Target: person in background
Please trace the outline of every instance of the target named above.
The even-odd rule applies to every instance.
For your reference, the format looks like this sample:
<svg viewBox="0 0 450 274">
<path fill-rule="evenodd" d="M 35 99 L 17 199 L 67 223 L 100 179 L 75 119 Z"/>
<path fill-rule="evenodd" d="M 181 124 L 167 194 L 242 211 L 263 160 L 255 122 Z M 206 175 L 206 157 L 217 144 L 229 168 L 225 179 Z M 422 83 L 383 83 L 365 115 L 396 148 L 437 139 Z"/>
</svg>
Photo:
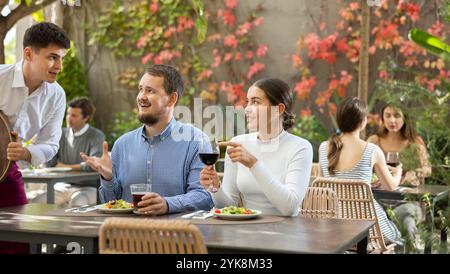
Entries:
<svg viewBox="0 0 450 274">
<path fill-rule="evenodd" d="M 209 210 L 213 205 L 210 194 L 203 189 L 199 182 L 199 173 L 203 166 L 199 156 L 199 141 L 208 138 L 203 132 L 192 126 L 176 121 L 173 115 L 174 107 L 183 94 L 184 87 L 181 75 L 175 68 L 165 65 L 155 65 L 147 69 L 139 84 L 139 92 L 137 96 L 138 118 L 145 125 L 123 135 L 115 142 L 110 158 L 106 142 L 104 144 L 102 157 L 82 155 L 87 164 L 102 175 L 101 184 L 99 191 L 101 202 L 107 202 L 111 200 L 123 199 L 129 202 L 133 202 L 130 188 L 130 184 L 150 184 L 153 191 L 142 196 L 142 201 L 138 203 L 140 213 L 152 216 L 194 210 Z"/>
<path fill-rule="evenodd" d="M 7 159 L 14 162 L 7 177 L 0 185 L 0 207 L 23 205 L 27 203 L 27 198 L 23 187 L 22 176 L 17 167 L 17 160 L 37 166 L 50 160 L 58 152 L 62 121 L 64 116 L 66 101 L 64 90 L 56 81 L 56 77 L 62 69 L 62 61 L 70 46 L 70 40 L 64 30 L 52 23 L 43 22 L 34 25 L 26 30 L 23 41 L 23 59 L 12 65 L 0 65 L 0 109 L 8 118 L 13 130 L 14 141 L 9 144 L 7 150 Z M 13 243 L 0 242 L 0 253 L 28 253 L 28 245 Z M 32 139 L 34 136 L 36 142 L 25 147 L 21 143 Z"/>
<path fill-rule="evenodd" d="M 399 153 L 401 155 L 405 150 L 412 149 L 417 154 L 415 159 L 418 159 L 419 165 L 416 169 L 408 170 L 402 178 L 400 184 L 409 184 L 415 186 L 419 185 L 424 182 L 425 178 L 431 175 L 431 166 L 429 162 L 426 146 L 423 140 L 417 133 L 410 118 L 399 109 L 390 105 L 385 105 L 381 110 L 381 124 L 377 133 L 369 137 L 367 141 L 377 145 L 381 148 L 385 155 L 389 152 Z M 394 211 L 395 215 L 405 230 L 409 238 L 414 240 L 414 236 L 418 231 L 417 226 L 424 218 L 424 213 L 421 205 L 417 202 L 393 201 L 379 201 L 385 203 L 389 206 L 394 207 Z M 371 186 L 375 187 L 381 187 L 381 182 L 377 181 Z"/>
<path fill-rule="evenodd" d="M 313 158 L 312 146 L 308 141 L 287 132 L 294 122 L 294 117 L 291 112 L 292 102 L 292 95 L 289 86 L 281 80 L 273 78 L 267 78 L 256 81 L 249 89 L 247 95 L 247 104 L 245 111 L 248 127 L 253 133 L 236 136 L 229 141 L 221 144 L 228 147 L 225 158 L 224 176 L 221 182 L 213 166 L 205 166 L 201 173 L 201 184 L 208 189 L 212 183 L 215 188 L 219 188 L 218 192 L 212 194 L 213 200 L 216 207 L 223 207 L 231 205 L 238 205 L 241 192 L 243 205 L 248 208 L 259 210 L 266 214 L 285 216 L 297 216 L 309 182 Z"/>
<path fill-rule="evenodd" d="M 76 171 L 93 171 L 81 158 L 80 151 L 90 156 L 96 156 L 100 157 L 102 154 L 102 148 L 105 137 L 103 132 L 89 124 L 95 113 L 95 108 L 91 101 L 85 97 L 72 99 L 68 104 L 66 119 L 67 128 L 63 128 L 61 138 L 59 144 L 60 148 L 56 156 L 45 165 L 48 167 L 66 167 Z M 55 184 L 55 191 L 56 203 L 70 207 L 96 203 L 96 199 L 97 187 L 85 186 L 87 184 L 96 186 L 96 182 L 75 184 L 70 184 L 62 182 Z M 46 193 L 42 193 L 30 201 L 32 202 L 45 202 L 46 197 Z"/>
<path fill-rule="evenodd" d="M 324 177 L 332 177 L 344 179 L 357 179 L 365 181 L 370 185 L 372 178 L 374 168 L 376 175 L 380 178 L 385 189 L 392 190 L 396 189 L 400 182 L 402 170 L 401 164 L 396 167 L 391 167 L 387 165 L 383 152 L 378 146 L 360 139 L 360 132 L 365 129 L 367 122 L 367 106 L 356 97 L 352 97 L 344 100 L 338 107 L 336 117 L 338 128 L 337 132 L 332 135 L 329 140 L 322 143 L 319 148 L 319 163 L 321 168 L 321 172 Z M 403 245 L 400 233 L 395 224 L 388 219 L 385 212 L 378 202 L 374 200 L 375 211 L 377 215 L 383 237 L 386 242 L 392 242 Z"/>
</svg>

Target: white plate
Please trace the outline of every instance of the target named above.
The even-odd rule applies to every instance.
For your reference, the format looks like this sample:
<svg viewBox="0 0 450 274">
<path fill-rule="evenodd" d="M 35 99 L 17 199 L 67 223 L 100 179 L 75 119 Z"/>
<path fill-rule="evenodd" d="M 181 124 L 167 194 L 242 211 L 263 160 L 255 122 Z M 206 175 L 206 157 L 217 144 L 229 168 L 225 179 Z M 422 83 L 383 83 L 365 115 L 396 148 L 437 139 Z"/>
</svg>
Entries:
<svg viewBox="0 0 450 274">
<path fill-rule="evenodd" d="M 72 171 L 72 168 L 68 167 L 49 167 L 44 169 L 45 170 L 49 172 L 67 172 Z"/>
<path fill-rule="evenodd" d="M 254 214 L 228 214 L 216 213 L 215 214 L 214 209 L 210 212 L 214 214 L 214 216 L 222 219 L 231 220 L 241 220 L 250 219 L 258 216 L 262 214 L 262 212 L 258 210 L 249 209 L 255 212 Z"/>
<path fill-rule="evenodd" d="M 98 206 L 98 210 L 104 213 L 114 214 L 118 214 L 129 213 L 133 212 L 134 208 L 116 209 L 103 208 L 104 204 Z"/>
</svg>

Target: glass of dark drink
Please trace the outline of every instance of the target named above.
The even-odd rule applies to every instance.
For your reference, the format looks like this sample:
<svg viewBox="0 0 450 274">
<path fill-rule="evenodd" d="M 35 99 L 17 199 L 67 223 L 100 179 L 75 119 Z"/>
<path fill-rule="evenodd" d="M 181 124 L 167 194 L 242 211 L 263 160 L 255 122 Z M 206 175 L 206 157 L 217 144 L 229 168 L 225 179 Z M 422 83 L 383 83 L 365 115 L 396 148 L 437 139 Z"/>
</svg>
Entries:
<svg viewBox="0 0 450 274">
<path fill-rule="evenodd" d="M 400 164 L 399 157 L 399 152 L 387 152 L 386 156 L 386 160 L 387 164 L 393 167 L 395 167 Z"/>
<path fill-rule="evenodd" d="M 147 193 L 151 192 L 151 184 L 133 184 L 131 185 L 130 185 L 134 208 L 136 209 L 138 208 L 138 204 L 142 199 L 143 196 Z"/>
<path fill-rule="evenodd" d="M 205 140 L 201 140 L 199 143 L 199 156 L 201 161 L 206 165 L 210 166 L 214 166 L 217 161 L 219 157 L 220 152 L 219 147 L 215 140 L 209 141 Z M 211 183 L 209 186 L 208 191 L 211 192 L 217 192 L 217 188 L 214 187 L 211 179 Z"/>
</svg>

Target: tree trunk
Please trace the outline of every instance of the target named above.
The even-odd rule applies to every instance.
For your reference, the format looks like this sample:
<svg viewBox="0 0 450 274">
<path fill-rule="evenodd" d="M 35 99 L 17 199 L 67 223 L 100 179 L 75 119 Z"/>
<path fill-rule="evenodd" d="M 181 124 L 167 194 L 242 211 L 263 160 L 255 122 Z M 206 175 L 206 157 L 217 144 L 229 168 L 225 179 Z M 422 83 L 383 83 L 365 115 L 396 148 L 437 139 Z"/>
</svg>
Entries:
<svg viewBox="0 0 450 274">
<path fill-rule="evenodd" d="M 359 71 L 358 94 L 358 98 L 367 104 L 368 98 L 369 71 L 369 49 L 370 35 L 369 37 L 370 31 L 370 9 L 366 1 L 362 1 L 362 11 L 361 34 L 361 44 L 359 57 L 360 61 L 359 66 Z"/>
<path fill-rule="evenodd" d="M 0 64 L 5 64 L 5 48 L 4 41 L 6 36 L 6 32 L 3 32 L 3 28 L 2 31 L 0 33 Z"/>
</svg>

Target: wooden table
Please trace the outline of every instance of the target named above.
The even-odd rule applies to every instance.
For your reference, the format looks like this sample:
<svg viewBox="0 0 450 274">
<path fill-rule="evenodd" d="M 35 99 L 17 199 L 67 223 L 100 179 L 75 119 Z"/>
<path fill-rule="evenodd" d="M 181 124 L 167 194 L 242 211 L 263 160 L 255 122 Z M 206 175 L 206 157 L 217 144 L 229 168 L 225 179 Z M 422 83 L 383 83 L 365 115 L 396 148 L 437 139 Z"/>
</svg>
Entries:
<svg viewBox="0 0 450 274">
<path fill-rule="evenodd" d="M 359 252 L 365 253 L 367 246 L 367 238 L 372 222 L 368 221 L 335 220 L 331 219 L 309 219 L 298 217 L 285 217 L 282 222 L 258 224 L 204 225 L 197 225 L 200 229 L 209 253 L 338 253 L 342 253 L 357 244 Z M 57 209 L 57 205 L 43 204 L 29 204 L 24 206 L 0 208 L 0 241 L 8 241 L 25 242 L 31 244 L 31 252 L 38 252 L 36 246 L 43 243 L 66 245 L 71 242 L 82 246 L 85 254 L 98 253 L 98 241 L 99 229 L 106 217 L 60 217 L 46 216 L 46 212 Z M 169 219 L 178 218 L 183 214 L 174 214 L 159 217 Z M 126 217 L 142 218 L 142 216 L 127 214 Z"/>
<path fill-rule="evenodd" d="M 429 210 L 425 214 L 426 218 L 426 222 L 429 226 L 428 225 L 428 229 L 432 234 L 434 230 L 434 208 L 437 202 L 443 200 L 447 199 L 447 207 L 450 207 L 450 186 L 440 185 L 422 185 L 415 187 L 406 187 L 400 186 L 397 190 L 393 191 L 384 190 L 375 188 L 372 188 L 373 195 L 376 200 L 382 199 L 391 200 L 404 200 L 408 197 L 412 197 L 419 201 L 422 195 L 429 193 L 432 199 L 431 202 L 431 211 L 433 214 L 429 214 Z M 448 228 L 444 228 L 441 232 L 441 241 L 442 245 L 446 253 L 447 245 L 447 232 Z M 432 245 L 431 243 L 426 243 L 424 252 L 428 254 L 431 253 Z"/>
<path fill-rule="evenodd" d="M 81 183 L 83 182 L 90 186 L 99 187 L 100 179 L 98 172 L 89 172 L 73 171 L 71 172 L 55 172 L 39 174 L 27 173 L 22 173 L 22 179 L 24 183 L 43 183 L 47 184 L 47 203 L 51 204 L 55 204 L 54 189 L 54 185 L 59 182 L 72 183 Z M 96 185 L 91 184 L 92 180 L 96 182 Z M 97 195 L 98 198 L 98 192 Z"/>
</svg>

